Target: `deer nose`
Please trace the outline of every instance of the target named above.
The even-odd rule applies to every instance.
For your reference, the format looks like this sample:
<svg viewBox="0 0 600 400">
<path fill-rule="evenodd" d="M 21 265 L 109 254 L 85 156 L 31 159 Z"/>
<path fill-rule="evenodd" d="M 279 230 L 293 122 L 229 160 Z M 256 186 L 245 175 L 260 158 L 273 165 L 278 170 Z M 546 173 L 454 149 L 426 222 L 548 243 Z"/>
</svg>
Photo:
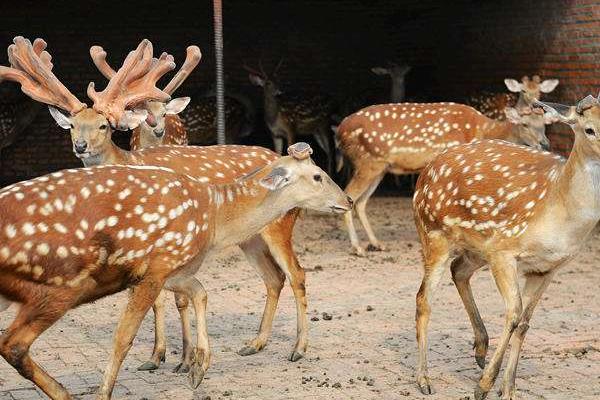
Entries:
<svg viewBox="0 0 600 400">
<path fill-rule="evenodd" d="M 164 134 L 164 129 L 156 129 L 155 128 L 154 133 L 157 138 L 162 138 Z"/>
<path fill-rule="evenodd" d="M 87 143 L 85 142 L 79 142 L 74 144 L 75 149 L 76 153 L 81 154 L 85 152 L 87 148 Z"/>
</svg>

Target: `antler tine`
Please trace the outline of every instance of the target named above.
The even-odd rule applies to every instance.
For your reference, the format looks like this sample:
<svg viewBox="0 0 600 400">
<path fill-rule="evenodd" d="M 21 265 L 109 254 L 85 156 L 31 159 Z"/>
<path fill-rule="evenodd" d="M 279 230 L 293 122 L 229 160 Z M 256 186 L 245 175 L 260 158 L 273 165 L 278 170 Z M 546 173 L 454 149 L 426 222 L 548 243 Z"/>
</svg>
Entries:
<svg viewBox="0 0 600 400">
<path fill-rule="evenodd" d="M 8 49 L 8 56 L 11 67 L 0 67 L 0 77 L 17 82 L 21 85 L 21 90 L 32 99 L 63 109 L 74 115 L 87 106 L 77 99 L 57 78 L 52 72 L 51 55 L 45 50 L 46 44 L 42 39 L 34 40 L 34 45 L 28 40 L 19 36 L 14 38 L 13 43 Z"/>
<path fill-rule="evenodd" d="M 36 38 L 33 43 L 33 50 L 47 67 L 51 70 L 53 69 L 53 65 L 51 61 L 52 57 L 45 49 L 47 48 L 47 44 L 44 40 L 40 38 Z"/>
<path fill-rule="evenodd" d="M 249 66 L 244 62 L 242 65 L 242 68 L 246 70 L 248 72 L 256 75 L 265 77 L 262 72 L 259 71 Z"/>
<path fill-rule="evenodd" d="M 110 80 L 103 92 L 96 92 L 93 81 L 88 87 L 88 95 L 94 102 L 93 108 L 104 115 L 109 121 L 112 126 L 118 129 L 126 129 L 124 118 L 125 110 L 129 107 L 134 106 L 148 100 L 155 100 L 164 102 L 169 100 L 170 96 L 156 87 L 156 82 L 166 73 L 175 68 L 174 58 L 164 52 L 158 60 L 153 58 L 151 41 L 144 39 L 135 50 L 129 53 L 122 66 Z"/>
<path fill-rule="evenodd" d="M 268 77 L 268 75 L 265 70 L 263 66 L 262 59 L 259 59 L 259 68 L 261 73 L 264 78 Z"/>
<path fill-rule="evenodd" d="M 95 65 L 104 77 L 110 80 L 117 72 L 110 66 L 106 60 L 107 52 L 100 46 L 95 45 L 90 48 L 90 55 Z"/>
<path fill-rule="evenodd" d="M 196 46 L 188 46 L 186 53 L 186 58 L 184 63 L 180 69 L 166 86 L 163 90 L 166 94 L 172 95 L 182 83 L 186 80 L 189 75 L 195 68 L 198 64 L 201 58 L 201 53 L 200 49 Z"/>
</svg>

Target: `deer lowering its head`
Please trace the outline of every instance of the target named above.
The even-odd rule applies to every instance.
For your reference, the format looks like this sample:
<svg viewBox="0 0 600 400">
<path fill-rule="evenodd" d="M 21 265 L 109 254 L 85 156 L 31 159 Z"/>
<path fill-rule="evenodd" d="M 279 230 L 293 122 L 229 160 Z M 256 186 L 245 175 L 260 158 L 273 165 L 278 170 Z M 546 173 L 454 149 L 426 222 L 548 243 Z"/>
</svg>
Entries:
<svg viewBox="0 0 600 400">
<path fill-rule="evenodd" d="M 405 77 L 411 69 L 411 67 L 407 65 L 401 65 L 389 62 L 387 67 L 375 67 L 370 70 L 375 74 L 382 76 L 389 75 L 391 82 L 391 89 L 389 102 L 394 103 L 400 103 L 405 101 Z"/>
<path fill-rule="evenodd" d="M 419 178 L 413 201 L 416 224 L 423 248 L 424 264 L 424 277 L 418 293 L 416 318 L 419 353 L 417 380 L 423 394 L 432 392 L 427 370 L 427 331 L 433 294 L 445 269 L 449 267 L 475 332 L 475 355 L 478 363 L 484 370 L 475 391 L 476 400 L 484 399 L 492 387 L 500 369 L 504 355 L 510 345 L 510 352 L 502 386 L 502 399 L 514 399 L 516 370 L 519 356 L 532 313 L 557 270 L 577 254 L 600 218 L 600 104 L 597 98 L 589 96 L 572 107 L 549 103 L 540 103 L 552 117 L 571 126 L 575 134 L 574 148 L 567 160 L 546 152 L 498 141 L 479 141 L 453 148 L 442 154 L 424 169 Z M 496 350 L 485 366 L 485 359 L 488 347 L 488 336 L 473 297 L 469 281 L 475 271 L 488 264 L 506 307 L 505 325 Z M 519 273 L 525 276 L 525 284 L 521 293 L 517 280 Z"/>
<path fill-rule="evenodd" d="M 506 116 L 503 110 L 507 107 L 515 107 L 519 109 L 530 107 L 534 101 L 539 100 L 542 93 L 550 93 L 555 89 L 560 80 L 554 79 L 546 80 L 542 81 L 538 75 L 534 75 L 531 79 L 527 76 L 522 77 L 521 82 L 508 78 L 503 81 L 511 93 L 499 93 L 487 92 L 477 95 L 472 96 L 467 100 L 467 104 L 475 108 L 487 116 L 494 119 L 505 120 Z"/>
<path fill-rule="evenodd" d="M 0 191 L 0 271 L 3 277 L 0 281 L 0 307 L 8 301 L 22 304 L 14 323 L 0 336 L 0 354 L 24 377 L 31 380 L 53 399 L 71 399 L 64 388 L 37 365 L 29 356 L 29 348 L 38 336 L 74 307 L 128 288 L 132 289 L 128 304 L 116 330 L 113 351 L 98 394 L 99 399 L 110 398 L 120 366 L 146 313 L 164 286 L 189 297 L 195 306 L 199 333 L 190 374 L 194 387 L 199 384 L 209 365 L 211 353 L 206 330 L 206 292 L 194 275 L 209 250 L 245 240 L 260 232 L 269 222 L 282 217 L 295 206 L 339 214 L 352 207 L 346 195 L 309 157 L 311 150 L 304 142 L 290 147 L 290 156 L 281 158 L 230 185 L 210 185 L 190 176 L 177 174 L 168 168 L 141 166 L 106 166 L 59 172 L 30 181 L 15 184 Z"/>
<path fill-rule="evenodd" d="M 507 109 L 508 121 L 498 121 L 487 118 L 473 108 L 463 105 L 451 103 L 405 103 L 377 105 L 368 107 L 344 119 L 338 128 L 337 139 L 340 148 L 346 158 L 350 160 L 354 168 L 354 174 L 345 190 L 356 202 L 356 212 L 367 233 L 370 243 L 368 249 L 377 250 L 383 247 L 377 239 L 366 216 L 366 204 L 385 174 L 389 172 L 397 175 L 414 173 L 419 171 L 445 149 L 477 139 L 502 139 L 537 147 L 548 147 L 549 143 L 545 135 L 545 124 L 551 122 L 541 111 L 528 108 L 519 112 L 515 109 Z M 364 251 L 360 246 L 353 222 L 352 214 L 348 213 L 345 217 L 353 248 L 357 254 L 363 255 Z"/>
<path fill-rule="evenodd" d="M 264 102 L 265 122 L 272 135 L 275 151 L 281 155 L 284 147 L 284 142 L 291 143 L 295 142 L 297 137 L 308 136 L 313 136 L 318 144 L 327 156 L 328 169 L 331 174 L 334 156 L 331 144 L 330 120 L 334 106 L 332 100 L 327 96 L 319 94 L 305 95 L 292 95 L 282 92 L 279 86 L 275 81 L 281 62 L 270 77 L 260 64 L 260 71 L 244 66 L 249 73 L 249 78 L 252 84 L 262 87 Z"/>
<path fill-rule="evenodd" d="M 187 137 L 186 130 L 181 120 L 177 115 L 190 103 L 190 97 L 180 97 L 164 102 L 150 100 L 146 102 L 144 106 L 148 113 L 146 120 L 133 130 L 130 144 L 132 150 L 157 145 L 166 144 L 187 145 Z M 180 69 L 163 90 L 170 96 L 177 90 L 199 63 L 201 56 L 200 49 L 196 46 L 188 46 L 186 60 Z M 101 73 L 109 80 L 113 78 L 116 73 L 106 60 L 106 53 L 102 47 L 93 45 L 90 49 L 90 54 L 94 63 Z"/>
</svg>

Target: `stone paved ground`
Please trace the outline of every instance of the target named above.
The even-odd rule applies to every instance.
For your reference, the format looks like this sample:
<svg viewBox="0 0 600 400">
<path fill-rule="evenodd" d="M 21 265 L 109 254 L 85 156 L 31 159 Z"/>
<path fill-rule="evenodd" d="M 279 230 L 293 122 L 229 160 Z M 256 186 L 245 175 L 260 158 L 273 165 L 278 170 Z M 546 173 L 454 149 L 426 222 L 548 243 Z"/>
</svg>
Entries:
<svg viewBox="0 0 600 400">
<path fill-rule="evenodd" d="M 199 390 L 194 393 L 186 385 L 185 377 L 171 373 L 181 349 L 175 306 L 170 304 L 168 323 L 170 348 L 166 365 L 155 373 L 137 372 L 136 368 L 152 350 L 152 336 L 149 317 L 145 322 L 121 372 L 114 397 L 120 399 L 251 399 L 422 399 L 414 383 L 415 345 L 414 332 L 414 297 L 420 281 L 420 256 L 408 199 L 380 198 L 372 200 L 370 208 L 374 224 L 391 251 L 370 254 L 368 260 L 350 256 L 341 218 L 310 214 L 298 225 L 295 245 L 302 263 L 306 268 L 310 317 L 319 317 L 318 321 L 310 321 L 310 345 L 307 358 L 293 364 L 285 360 L 295 341 L 295 310 L 291 290 L 284 288 L 270 343 L 261 354 L 241 358 L 235 352 L 257 327 L 265 295 L 262 283 L 237 249 L 212 257 L 199 274 L 209 293 L 209 328 L 214 354 L 212 366 Z M 577 258 L 559 274 L 536 311 L 523 352 L 517 383 L 521 399 L 600 399 L 600 267 L 600 236 L 594 236 Z M 126 296 L 120 294 L 73 311 L 39 340 L 33 348 L 34 358 L 81 399 L 91 399 L 109 355 L 112 332 Z M 472 335 L 468 319 L 447 273 L 435 302 L 431 328 L 431 375 L 438 392 L 430 400 L 472 398 L 472 391 L 479 373 L 471 353 Z M 474 290 L 494 346 L 502 326 L 503 304 L 487 271 L 481 271 L 474 280 Z M 0 400 L 44 398 L 31 384 L 21 378 L 2 360 L 0 364 Z M 5 329 L 14 314 L 13 308 L 0 316 L 0 329 Z M 334 318 L 328 322 L 321 318 L 324 311 Z M 341 388 L 332 387 L 339 381 Z"/>
</svg>

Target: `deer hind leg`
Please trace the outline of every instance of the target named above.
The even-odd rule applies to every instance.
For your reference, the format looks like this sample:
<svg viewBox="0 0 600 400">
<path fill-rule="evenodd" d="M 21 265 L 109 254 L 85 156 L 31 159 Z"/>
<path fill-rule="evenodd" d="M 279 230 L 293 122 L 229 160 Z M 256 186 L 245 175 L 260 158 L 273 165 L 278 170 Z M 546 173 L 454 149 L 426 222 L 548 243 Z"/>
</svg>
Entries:
<svg viewBox="0 0 600 400">
<path fill-rule="evenodd" d="M 30 346 L 44 331 L 64 315 L 71 305 L 62 299 L 54 299 L 44 298 L 44 303 L 52 306 L 44 305 L 39 302 L 24 304 L 19 311 L 15 319 L 4 334 L 0 335 L 0 353 L 5 360 L 18 371 L 20 375 L 36 384 L 49 398 L 60 400 L 67 400 L 72 398 L 63 386 L 49 375 L 36 363 L 31 359 L 29 352 Z M 44 308 L 53 307 L 49 310 Z"/>
<path fill-rule="evenodd" d="M 308 344 L 308 328 L 307 305 L 305 281 L 305 273 L 297 258 L 293 249 L 292 239 L 292 235 L 295 222 L 298 215 L 298 210 L 292 210 L 281 219 L 277 225 L 267 227 L 263 232 L 262 236 L 267 243 L 271 254 L 278 266 L 288 279 L 290 283 L 295 299 L 297 312 L 297 339 L 293 350 L 288 359 L 293 362 L 297 361 L 305 356 Z"/>
<path fill-rule="evenodd" d="M 120 367 L 131 346 L 137 332 L 145 315 L 152 305 L 160 293 L 164 281 L 150 278 L 145 278 L 138 284 L 132 288 L 127 306 L 119 321 L 114 338 L 113 352 L 110 358 L 108 366 L 105 370 L 103 381 L 98 392 L 97 400 L 106 400 L 110 399 Z"/>
<path fill-rule="evenodd" d="M 481 400 L 485 398 L 492 387 L 499 372 L 502 362 L 505 353 L 512 335 L 518 325 L 521 318 L 522 310 L 522 304 L 518 281 L 517 268 L 516 261 L 513 256 L 500 253 L 496 253 L 491 257 L 490 262 L 491 270 L 498 289 L 505 303 L 506 311 L 505 325 L 496 349 L 484 370 L 474 393 L 475 400 Z"/>
<path fill-rule="evenodd" d="M 285 276 L 275 263 L 264 240 L 258 234 L 240 245 L 240 246 L 249 262 L 255 267 L 263 280 L 267 293 L 267 297 L 259 330 L 257 337 L 250 341 L 242 348 L 238 352 L 239 355 L 244 356 L 255 354 L 262 350 L 265 347 L 271 332 L 273 321 L 281 291 L 285 281 Z"/>
<path fill-rule="evenodd" d="M 433 394 L 434 392 L 428 373 L 428 362 L 427 358 L 428 348 L 428 337 L 427 333 L 431 312 L 431 306 L 433 294 L 437 287 L 445 270 L 451 262 L 449 246 L 447 239 L 439 231 L 435 231 L 428 234 L 423 234 L 424 273 L 421 285 L 416 296 L 416 334 L 418 346 L 419 356 L 417 368 L 417 383 L 420 389 L 423 394 Z"/>
<path fill-rule="evenodd" d="M 174 368 L 173 372 L 178 373 L 188 373 L 191 366 L 194 352 L 194 348 L 192 344 L 192 337 L 191 324 L 188 309 L 189 311 L 189 299 L 185 294 L 175 293 L 175 300 L 180 318 L 182 330 L 182 361 Z"/>
<path fill-rule="evenodd" d="M 153 308 L 155 328 L 155 339 L 153 351 L 151 358 L 138 367 L 139 371 L 157 370 L 161 363 L 165 362 L 166 348 L 165 308 L 165 291 L 162 290 L 152 307 Z"/>
<path fill-rule="evenodd" d="M 366 205 L 369 198 L 385 174 L 385 166 L 378 164 L 374 166 L 362 166 L 356 165 L 353 176 L 345 190 L 346 194 L 350 196 L 355 202 L 355 208 L 363 226 L 367 229 L 371 245 L 375 244 L 381 246 L 375 236 L 366 216 Z M 347 211 L 344 216 L 354 253 L 360 256 L 364 256 L 365 252 L 360 245 L 354 224 L 352 211 Z"/>
<path fill-rule="evenodd" d="M 516 388 L 515 383 L 517 367 L 522 346 L 529 326 L 529 322 L 538 303 L 542 295 L 552 280 L 555 272 L 549 272 L 544 274 L 533 274 L 527 275 L 523 291 L 524 309 L 518 326 L 511 337 L 509 358 L 507 362 L 503 380 L 502 388 L 499 393 L 503 400 L 512 400 L 516 399 Z"/>
<path fill-rule="evenodd" d="M 486 263 L 469 259 L 466 254 L 455 259 L 451 265 L 452 278 L 454 282 L 470 320 L 474 333 L 474 340 L 475 358 L 478 365 L 482 370 L 485 366 L 485 359 L 489 344 L 489 339 L 486 328 L 483 322 L 473 296 L 470 280 L 474 272 L 482 267 Z"/>
</svg>

